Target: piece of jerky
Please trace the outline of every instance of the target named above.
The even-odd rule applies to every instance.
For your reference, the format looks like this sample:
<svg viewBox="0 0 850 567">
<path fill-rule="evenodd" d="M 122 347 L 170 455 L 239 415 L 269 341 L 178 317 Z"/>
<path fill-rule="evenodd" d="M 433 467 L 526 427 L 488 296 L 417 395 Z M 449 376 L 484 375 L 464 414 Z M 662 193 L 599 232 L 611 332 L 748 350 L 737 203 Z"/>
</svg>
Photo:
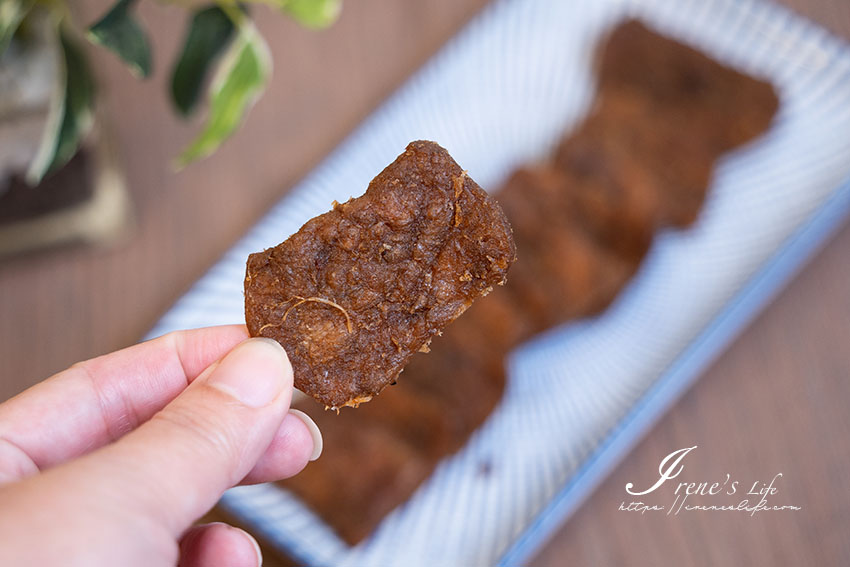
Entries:
<svg viewBox="0 0 850 567">
<path fill-rule="evenodd" d="M 613 91 L 647 99 L 656 109 L 652 114 L 686 133 L 711 145 L 716 154 L 740 145 L 762 134 L 769 125 L 778 107 L 779 101 L 772 85 L 743 74 L 714 60 L 694 49 L 652 31 L 639 21 L 633 20 L 619 25 L 613 30 L 598 56 L 599 89 L 601 99 Z"/>
<path fill-rule="evenodd" d="M 643 254 L 621 254 L 605 244 L 586 227 L 586 222 L 594 222 L 584 214 L 578 204 L 568 177 L 550 166 L 517 169 L 498 193 L 500 202 L 511 221 L 518 252 L 518 260 L 512 269 L 511 278 L 507 288 L 535 334 L 564 321 L 596 314 L 607 306 L 637 268 Z"/>
<path fill-rule="evenodd" d="M 506 377 L 502 359 L 509 350 L 508 342 L 522 326 L 521 314 L 505 312 L 506 288 L 498 288 L 486 300 L 474 306 L 461 318 L 446 329 L 442 336 L 435 338 L 432 344 L 432 353 L 427 356 L 414 357 L 404 374 L 405 388 L 418 399 L 434 399 L 439 405 L 450 435 L 450 453 L 459 449 L 476 428 L 482 424 L 502 397 Z"/>
<path fill-rule="evenodd" d="M 499 350 L 515 332 L 515 318 L 503 319 L 505 288 L 497 288 L 487 300 L 474 305 L 433 341 L 434 355 L 413 357 L 404 374 L 403 386 L 389 386 L 377 399 L 354 412 L 311 412 L 323 434 L 325 446 L 331 448 L 320 460 L 309 464 L 304 472 L 280 483 L 310 505 L 345 541 L 353 545 L 366 536 L 381 519 L 401 502 L 407 500 L 436 467 L 442 457 L 458 450 L 494 409 L 504 391 L 505 375 L 501 362 L 504 350 Z M 313 402 L 307 400 L 300 406 L 308 412 Z"/>
<path fill-rule="evenodd" d="M 612 89 L 600 95 L 600 102 L 593 113 L 574 135 L 565 139 L 557 150 L 555 162 L 564 172 L 591 186 L 590 190 L 578 188 L 577 194 L 586 202 L 591 199 L 599 202 L 589 217 L 605 226 L 640 238 L 641 246 L 648 243 L 658 226 L 687 226 L 695 220 L 704 200 L 715 160 L 719 153 L 705 137 L 696 136 L 678 120 L 671 119 L 670 109 L 663 113 L 644 99 L 626 91 L 620 92 Z M 697 114 L 691 114 L 691 121 L 696 120 Z"/>
<path fill-rule="evenodd" d="M 311 220 L 279 246 L 249 256 L 245 284 L 246 319 L 250 335 L 274 338 L 284 346 L 293 366 L 296 386 L 328 407 L 358 406 L 394 382 L 415 351 L 426 350 L 431 338 L 468 308 L 473 300 L 505 281 L 506 272 L 516 256 L 510 226 L 500 207 L 458 165 L 444 149 L 433 142 L 416 141 L 374 179 L 363 196 L 334 206 L 333 210 Z"/>
<path fill-rule="evenodd" d="M 622 125 L 618 126 L 604 114 L 594 114 L 581 126 L 577 132 L 562 143 L 557 154 L 557 169 L 562 177 L 561 190 L 571 196 L 578 221 L 594 239 L 618 255 L 640 261 L 648 250 L 657 227 L 661 201 L 655 177 L 636 156 L 633 149 L 622 143 Z"/>
<path fill-rule="evenodd" d="M 332 453 L 308 465 L 302 473 L 282 482 L 282 486 L 292 491 L 318 514 L 346 541 L 353 544 L 369 534 L 384 516 L 413 493 L 417 486 L 431 474 L 441 455 L 450 448 L 445 441 L 446 436 L 438 408 L 434 410 L 433 403 L 423 403 L 406 392 L 407 385 L 389 388 L 373 402 L 355 411 L 342 412 L 338 415 L 331 412 L 310 412 L 322 432 L 325 445 L 332 448 Z M 410 437 L 406 430 L 414 423 L 427 428 L 424 436 Z M 397 408 L 411 410 L 406 416 L 394 412 Z M 381 406 L 390 411 L 381 415 Z"/>
<path fill-rule="evenodd" d="M 724 66 L 692 48 L 652 32 L 640 22 L 630 20 L 614 29 L 598 56 L 599 90 L 595 111 L 589 120 L 606 140 L 608 156 L 618 147 L 630 153 L 647 174 L 659 197 L 659 224 L 680 227 L 692 225 L 704 201 L 715 161 L 724 152 L 747 142 L 766 131 L 778 107 L 779 100 L 772 86 Z M 564 167 L 571 167 L 563 151 L 575 141 L 567 139 L 558 152 L 557 162 Z M 580 133 L 572 138 L 587 136 Z"/>
</svg>

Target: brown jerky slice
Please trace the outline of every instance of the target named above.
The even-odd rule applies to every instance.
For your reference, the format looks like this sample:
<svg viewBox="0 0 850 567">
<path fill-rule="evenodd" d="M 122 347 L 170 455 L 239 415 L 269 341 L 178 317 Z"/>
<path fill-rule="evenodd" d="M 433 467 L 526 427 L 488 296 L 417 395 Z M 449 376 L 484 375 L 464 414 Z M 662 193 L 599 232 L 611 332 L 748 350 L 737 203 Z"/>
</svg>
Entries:
<svg viewBox="0 0 850 567">
<path fill-rule="evenodd" d="M 593 114 L 575 134 L 563 142 L 557 154 L 557 167 L 562 176 L 562 191 L 571 194 L 579 223 L 599 242 L 616 253 L 639 261 L 647 252 L 658 223 L 660 197 L 654 177 L 637 157 L 632 148 L 622 142 L 622 125 L 618 125 L 604 114 Z"/>
<path fill-rule="evenodd" d="M 512 270 L 512 277 L 506 288 L 512 295 L 514 303 L 521 308 L 533 332 L 537 333 L 567 320 L 596 314 L 607 306 L 636 269 L 644 253 L 621 254 L 587 229 L 587 223 L 604 222 L 605 217 L 594 219 L 581 205 L 570 178 L 550 166 L 518 169 L 498 193 L 500 201 L 511 221 L 518 252 L 518 260 Z M 643 232 L 634 238 L 643 238 Z"/>
<path fill-rule="evenodd" d="M 659 201 L 658 224 L 687 227 L 695 220 L 705 198 L 714 162 L 722 153 L 749 141 L 764 132 L 778 108 L 778 98 L 772 86 L 717 63 L 698 51 L 652 32 L 639 22 L 631 21 L 616 27 L 598 56 L 599 76 L 598 103 L 590 120 L 605 139 L 608 146 L 604 153 L 609 156 L 619 147 L 629 152 L 655 186 Z M 571 139 L 565 141 L 558 153 L 558 164 L 568 168 L 564 149 L 575 142 Z M 583 138 L 581 131 L 573 138 Z"/>
<path fill-rule="evenodd" d="M 654 117 L 681 130 L 685 135 L 705 141 L 716 155 L 740 145 L 763 133 L 770 123 L 778 107 L 778 99 L 772 85 L 752 78 L 713 60 L 701 52 L 651 31 L 644 24 L 633 20 L 617 26 L 605 43 L 598 58 L 599 89 L 601 98 L 614 91 L 645 99 L 655 106 Z"/>
<path fill-rule="evenodd" d="M 304 472 L 280 483 L 304 501 L 330 525 L 345 540 L 352 544 L 365 537 L 384 516 L 413 493 L 417 486 L 430 475 L 440 458 L 452 448 L 446 441 L 446 433 L 439 407 L 434 407 L 434 400 L 423 403 L 406 392 L 407 385 L 389 388 L 374 402 L 363 406 L 357 411 L 336 413 L 328 412 L 313 413 L 313 418 L 321 430 L 326 450 L 322 458 L 310 464 Z M 427 429 L 426 436 L 412 435 L 407 431 L 414 424 Z M 388 409 L 387 414 L 380 414 L 379 405 Z M 403 408 L 410 412 L 403 416 L 398 414 Z"/>
<path fill-rule="evenodd" d="M 704 138 L 694 136 L 684 123 L 673 120 L 663 114 L 653 114 L 654 107 L 641 98 L 624 92 L 605 92 L 595 111 L 575 134 L 562 142 L 556 154 L 555 164 L 579 183 L 572 183 L 580 199 L 593 207 L 590 216 L 603 226 L 604 239 L 621 238 L 624 232 L 637 239 L 635 251 L 647 246 L 658 225 L 687 226 L 694 221 L 705 197 L 715 159 L 719 155 Z M 579 184 L 590 185 L 583 188 Z"/>
<path fill-rule="evenodd" d="M 467 309 L 473 300 L 505 281 L 506 271 L 515 258 L 511 229 L 499 205 L 468 176 L 442 147 L 430 141 L 412 142 L 397 159 L 372 180 L 365 194 L 307 222 L 300 230 L 278 246 L 249 256 L 245 283 L 247 324 L 251 335 L 274 338 L 284 346 L 294 367 L 295 386 L 330 408 L 353 406 L 370 399 L 394 381 L 415 352 L 426 349 L 432 337 Z"/>
<path fill-rule="evenodd" d="M 501 360 L 504 353 L 499 347 L 509 341 L 517 322 L 515 317 L 508 316 L 500 299 L 505 297 L 505 288 L 497 288 L 487 300 L 474 305 L 431 343 L 437 355 L 414 357 L 405 370 L 403 386 L 389 387 L 373 402 L 353 412 L 313 414 L 322 432 L 327 451 L 320 460 L 309 464 L 305 472 L 280 483 L 309 504 L 345 540 L 353 545 L 367 535 L 380 520 L 401 502 L 407 500 L 437 465 L 441 458 L 460 449 L 470 435 L 488 416 L 502 397 L 505 381 Z"/>
</svg>

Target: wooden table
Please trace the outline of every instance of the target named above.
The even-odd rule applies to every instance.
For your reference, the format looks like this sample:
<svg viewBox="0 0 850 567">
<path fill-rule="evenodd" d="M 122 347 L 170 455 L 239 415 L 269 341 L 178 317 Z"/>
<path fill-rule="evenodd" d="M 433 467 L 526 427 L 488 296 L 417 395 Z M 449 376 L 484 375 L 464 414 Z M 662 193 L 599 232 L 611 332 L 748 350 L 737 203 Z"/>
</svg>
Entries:
<svg viewBox="0 0 850 567">
<path fill-rule="evenodd" d="M 257 218 L 485 4 L 486 0 L 407 1 L 349 0 L 339 23 L 328 32 L 308 33 L 281 17 L 263 17 L 260 26 L 274 51 L 275 79 L 244 127 L 215 157 L 175 174 L 169 163 L 199 127 L 176 120 L 165 96 L 165 79 L 182 31 L 182 12 L 153 2 L 141 2 L 141 15 L 154 33 L 156 73 L 150 82 L 135 81 L 109 54 L 94 53 L 106 109 L 111 116 L 131 187 L 138 224 L 135 233 L 116 249 L 74 247 L 3 261 L 0 273 L 0 401 L 76 361 L 120 348 L 138 340 L 155 321 Z M 838 236 L 719 360 L 555 536 L 532 563 L 541 566 L 572 564 L 845 564 L 850 562 L 850 413 L 845 409 L 850 401 L 850 225 Z M 627 481 L 641 486 L 652 481 L 662 458 L 675 449 L 698 444 L 687 465 L 709 481 L 728 473 L 743 480 L 768 479 L 780 471 L 782 499 L 803 507 L 799 512 L 750 516 L 700 512 L 674 517 L 618 512 Z M 850 39 L 850 4 L 844 0 L 786 0 L 790 5 L 839 34 Z M 84 22 L 105 9 L 105 0 L 80 1 Z M 282 564 L 267 550 L 267 565 Z"/>
</svg>

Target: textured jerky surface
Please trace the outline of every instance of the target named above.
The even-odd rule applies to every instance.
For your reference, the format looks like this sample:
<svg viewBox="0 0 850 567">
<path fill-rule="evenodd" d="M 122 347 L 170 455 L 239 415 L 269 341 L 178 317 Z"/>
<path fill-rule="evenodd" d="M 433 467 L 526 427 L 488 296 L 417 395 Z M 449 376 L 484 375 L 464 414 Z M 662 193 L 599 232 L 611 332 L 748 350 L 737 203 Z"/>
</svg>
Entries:
<svg viewBox="0 0 850 567">
<path fill-rule="evenodd" d="M 415 352 L 426 349 L 430 339 L 469 307 L 473 300 L 505 281 L 506 272 L 516 256 L 510 227 L 498 204 L 469 177 L 442 147 L 432 142 L 417 141 L 371 181 L 365 194 L 311 220 L 279 246 L 249 256 L 245 284 L 247 325 L 251 335 L 273 338 L 284 346 L 293 365 L 296 387 L 331 408 L 355 405 L 376 395 L 394 381 Z"/>
<path fill-rule="evenodd" d="M 386 514 L 407 499 L 443 457 L 458 450 L 499 402 L 506 382 L 502 358 L 515 346 L 539 332 L 569 320 L 596 314 L 609 305 L 639 267 L 659 226 L 687 226 L 697 218 L 718 155 L 752 139 L 766 130 L 779 102 L 770 86 L 720 65 L 697 52 L 651 32 L 638 22 L 627 22 L 614 30 L 598 56 L 599 93 L 587 119 L 562 141 L 551 161 L 518 169 L 496 195 L 513 227 L 518 256 L 507 283 L 447 328 L 443 336 L 433 339 L 431 354 L 414 357 L 404 373 L 403 386 L 388 389 L 380 398 L 355 412 L 344 412 L 338 416 L 304 406 L 322 427 L 326 453 L 299 475 L 282 483 L 297 494 L 346 540 L 354 544 L 369 534 Z M 484 476 L 496 464 L 481 462 L 479 471 Z"/>
</svg>

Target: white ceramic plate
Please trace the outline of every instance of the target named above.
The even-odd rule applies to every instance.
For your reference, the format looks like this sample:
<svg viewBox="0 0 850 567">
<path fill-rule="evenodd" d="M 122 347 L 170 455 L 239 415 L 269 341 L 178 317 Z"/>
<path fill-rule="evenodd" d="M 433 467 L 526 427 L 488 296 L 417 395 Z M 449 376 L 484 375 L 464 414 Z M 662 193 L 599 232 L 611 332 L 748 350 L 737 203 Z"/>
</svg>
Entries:
<svg viewBox="0 0 850 567">
<path fill-rule="evenodd" d="M 703 51 L 719 61 L 777 85 L 782 105 L 768 135 L 719 160 L 706 206 L 693 229 L 660 234 L 639 273 L 613 306 L 601 317 L 552 330 L 518 349 L 510 358 L 508 391 L 501 405 L 461 452 L 445 460 L 409 501 L 390 514 L 371 537 L 351 549 L 291 495 L 272 485 L 237 488 L 227 493 L 222 504 L 268 540 L 306 563 L 342 565 L 476 565 L 521 563 L 556 528 L 723 347 L 840 222 L 850 204 L 850 48 L 782 7 L 750 0 L 627 1 L 497 0 L 451 41 L 225 255 L 161 320 L 150 336 L 176 329 L 244 321 L 242 285 L 246 255 L 277 244 L 310 218 L 363 191 L 370 179 L 416 138 L 438 140 L 483 187 L 496 188 L 511 168 L 546 155 L 562 134 L 580 120 L 593 96 L 590 56 L 606 30 L 626 16 L 640 16 L 649 26 Z"/>
</svg>

